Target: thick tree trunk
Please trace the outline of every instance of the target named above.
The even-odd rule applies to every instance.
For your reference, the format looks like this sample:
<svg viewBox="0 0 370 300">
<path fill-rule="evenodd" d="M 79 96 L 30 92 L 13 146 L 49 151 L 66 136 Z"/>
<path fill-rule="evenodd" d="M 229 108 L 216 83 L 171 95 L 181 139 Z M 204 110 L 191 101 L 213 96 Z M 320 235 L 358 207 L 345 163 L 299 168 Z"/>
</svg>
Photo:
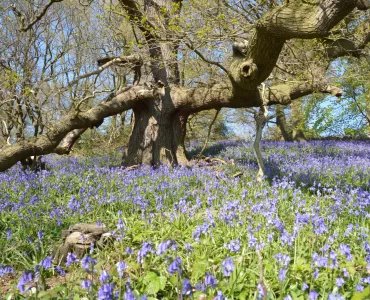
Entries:
<svg viewBox="0 0 370 300">
<path fill-rule="evenodd" d="M 123 165 L 127 166 L 141 164 L 153 165 L 164 164 L 168 165 L 185 164 L 188 162 L 184 145 L 184 140 L 186 132 L 187 113 L 171 113 L 157 111 L 154 107 L 143 106 L 137 107 L 133 110 L 134 116 L 134 126 L 129 141 L 128 147 L 123 158 Z"/>
</svg>

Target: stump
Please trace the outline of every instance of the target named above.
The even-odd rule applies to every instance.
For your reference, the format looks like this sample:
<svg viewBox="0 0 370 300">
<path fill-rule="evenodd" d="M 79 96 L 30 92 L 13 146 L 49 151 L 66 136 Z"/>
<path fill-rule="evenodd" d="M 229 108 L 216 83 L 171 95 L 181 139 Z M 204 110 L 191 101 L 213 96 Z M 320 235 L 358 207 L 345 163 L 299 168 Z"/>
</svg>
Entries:
<svg viewBox="0 0 370 300">
<path fill-rule="evenodd" d="M 113 235 L 109 233 L 107 227 L 103 224 L 100 226 L 96 224 L 83 223 L 79 223 L 72 226 L 67 230 L 62 230 L 62 234 L 63 242 L 58 248 L 55 254 L 54 253 L 53 263 L 57 265 L 64 265 L 68 254 L 70 252 L 74 254 L 79 258 L 82 258 L 89 250 L 92 244 L 101 247 L 113 240 Z"/>
</svg>

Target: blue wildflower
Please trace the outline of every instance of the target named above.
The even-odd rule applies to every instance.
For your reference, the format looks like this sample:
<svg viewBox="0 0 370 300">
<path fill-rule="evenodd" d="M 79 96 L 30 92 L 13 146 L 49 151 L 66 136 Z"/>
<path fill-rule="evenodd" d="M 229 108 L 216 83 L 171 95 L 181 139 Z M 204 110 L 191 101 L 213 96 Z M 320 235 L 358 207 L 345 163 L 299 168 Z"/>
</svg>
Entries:
<svg viewBox="0 0 370 300">
<path fill-rule="evenodd" d="M 127 300 L 136 300 L 136 298 L 132 291 L 131 290 L 130 286 L 128 283 L 126 286 L 126 290 L 124 294 L 124 299 Z"/>
<path fill-rule="evenodd" d="M 66 267 L 67 267 L 73 263 L 78 262 L 77 256 L 74 254 L 70 252 L 67 254 L 66 263 Z"/>
<path fill-rule="evenodd" d="M 160 255 L 167 251 L 169 247 L 173 244 L 173 241 L 171 240 L 166 240 L 168 241 L 161 242 L 158 246 L 158 248 L 156 252 L 157 255 Z"/>
<path fill-rule="evenodd" d="M 177 272 L 181 273 L 181 259 L 182 258 L 178 257 L 174 259 L 170 264 L 168 268 L 168 272 L 171 274 L 173 274 Z"/>
<path fill-rule="evenodd" d="M 10 274 L 14 272 L 14 268 L 9 266 L 0 266 L 0 278 L 4 277 L 5 275 Z"/>
<path fill-rule="evenodd" d="M 88 256 L 83 257 L 83 259 L 81 261 L 81 265 L 87 272 L 92 270 L 96 264 L 96 260 L 87 255 Z"/>
<path fill-rule="evenodd" d="M 258 299 L 262 299 L 265 295 L 264 287 L 260 284 L 257 285 Z"/>
<path fill-rule="evenodd" d="M 190 252 L 194 250 L 194 249 L 191 245 L 190 243 L 185 243 L 184 246 L 186 251 Z"/>
<path fill-rule="evenodd" d="M 81 286 L 83 289 L 87 289 L 89 291 L 91 290 L 92 284 L 90 280 L 82 280 L 81 285 Z"/>
<path fill-rule="evenodd" d="M 223 273 L 225 277 L 229 277 L 233 271 L 234 270 L 234 266 L 233 259 L 231 257 L 227 257 L 222 263 Z"/>
<path fill-rule="evenodd" d="M 182 294 L 185 295 L 191 295 L 192 293 L 193 288 L 192 287 L 189 279 L 184 279 L 182 286 Z"/>
<path fill-rule="evenodd" d="M 213 299 L 216 300 L 224 300 L 225 299 L 223 295 L 222 291 L 217 291 L 217 296 Z"/>
<path fill-rule="evenodd" d="M 240 251 L 241 246 L 240 245 L 240 239 L 236 239 L 238 240 L 232 240 L 227 244 L 224 245 L 225 247 L 226 248 L 233 252 L 237 252 Z"/>
<path fill-rule="evenodd" d="M 100 278 L 100 282 L 103 283 L 110 280 L 111 277 L 110 277 L 109 273 L 105 270 L 104 269 L 101 273 Z"/>
<path fill-rule="evenodd" d="M 144 263 L 144 259 L 147 255 L 148 254 L 152 251 L 152 246 L 150 242 L 143 242 L 142 248 L 138 251 L 137 260 L 140 264 Z"/>
<path fill-rule="evenodd" d="M 318 299 L 319 294 L 314 290 L 310 291 L 310 292 L 308 296 L 308 299 L 310 300 L 314 300 Z"/>
<path fill-rule="evenodd" d="M 287 269 L 283 268 L 281 268 L 279 272 L 279 276 L 278 277 L 280 282 L 283 282 L 284 281 L 286 277 Z"/>
<path fill-rule="evenodd" d="M 112 283 L 107 283 L 102 285 L 98 292 L 98 300 L 109 300 L 114 299 L 114 293 L 113 295 L 115 285 Z"/>
<path fill-rule="evenodd" d="M 43 239 L 44 235 L 43 231 L 41 230 L 40 229 L 37 233 L 39 240 Z"/>
<path fill-rule="evenodd" d="M 66 274 L 66 273 L 63 268 L 59 267 L 61 266 L 57 266 L 54 268 L 56 272 L 57 272 L 62 276 L 64 277 Z"/>
<path fill-rule="evenodd" d="M 17 287 L 20 291 L 22 293 L 26 291 L 25 286 L 27 284 L 33 280 L 33 272 L 31 271 L 25 271 L 21 277 L 17 285 Z"/>
<path fill-rule="evenodd" d="M 341 288 L 345 282 L 343 278 L 337 278 L 335 284 L 336 284 L 338 288 Z"/>
<path fill-rule="evenodd" d="M 204 283 L 206 287 L 208 286 L 212 286 L 210 287 L 215 288 L 217 281 L 217 280 L 214 276 L 207 272 L 206 271 L 205 277 L 205 281 Z"/>
<path fill-rule="evenodd" d="M 125 262 L 119 262 L 116 264 L 117 270 L 121 278 L 124 276 L 124 271 L 127 267 L 127 263 Z"/>
<path fill-rule="evenodd" d="M 52 266 L 52 258 L 51 256 L 47 256 L 45 259 L 40 262 L 40 266 L 44 268 L 46 270 L 51 268 Z"/>
<path fill-rule="evenodd" d="M 319 270 L 317 269 L 316 268 L 313 274 L 313 276 L 316 280 L 319 276 Z"/>
<path fill-rule="evenodd" d="M 125 226 L 124 225 L 123 221 L 120 219 L 118 220 L 117 229 L 121 230 L 119 229 L 124 229 Z"/>
<path fill-rule="evenodd" d="M 289 255 L 281 254 L 283 253 L 279 253 L 274 256 L 281 265 L 287 267 L 289 263 L 291 259 L 290 259 Z"/>
<path fill-rule="evenodd" d="M 134 254 L 134 252 L 132 248 L 128 247 L 126 249 L 126 254 L 130 255 Z"/>
<path fill-rule="evenodd" d="M 359 292 L 363 292 L 364 288 L 361 284 L 357 284 L 356 287 L 356 291 Z"/>
</svg>

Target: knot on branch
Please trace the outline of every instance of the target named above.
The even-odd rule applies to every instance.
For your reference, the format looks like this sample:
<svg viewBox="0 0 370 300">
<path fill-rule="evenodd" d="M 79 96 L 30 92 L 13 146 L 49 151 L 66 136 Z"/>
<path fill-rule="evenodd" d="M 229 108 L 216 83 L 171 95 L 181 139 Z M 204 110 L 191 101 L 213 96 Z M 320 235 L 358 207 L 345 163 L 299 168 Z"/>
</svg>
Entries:
<svg viewBox="0 0 370 300">
<path fill-rule="evenodd" d="M 248 59 L 248 60 L 241 64 L 240 67 L 240 75 L 244 78 L 251 80 L 253 80 L 255 77 L 256 79 L 258 69 L 256 64 L 254 63 L 252 59 Z"/>
<path fill-rule="evenodd" d="M 329 85 L 328 85 L 326 89 L 326 91 L 334 96 L 339 97 L 341 97 L 343 93 L 343 90 L 341 88 Z"/>
<path fill-rule="evenodd" d="M 268 121 L 267 117 L 268 115 L 268 111 L 266 107 L 267 106 L 262 105 L 259 110 L 260 111 L 256 112 L 255 111 L 254 118 L 258 125 L 259 124 L 260 124 L 264 126 L 267 122 Z"/>
<path fill-rule="evenodd" d="M 165 94 L 165 84 L 160 80 L 158 80 L 155 84 L 153 88 L 153 92 L 155 96 L 159 97 L 163 97 Z"/>
<path fill-rule="evenodd" d="M 243 40 L 245 41 L 238 42 L 234 42 L 232 46 L 233 54 L 234 57 L 245 57 L 247 53 L 248 48 L 248 44 L 249 44 L 247 40 Z"/>
<path fill-rule="evenodd" d="M 98 66 L 103 66 L 109 63 L 111 63 L 117 65 L 123 65 L 129 64 L 137 66 L 142 66 L 143 62 L 143 60 L 141 56 L 137 54 L 132 54 L 134 55 L 124 56 L 111 56 L 100 58 L 97 61 Z"/>
</svg>

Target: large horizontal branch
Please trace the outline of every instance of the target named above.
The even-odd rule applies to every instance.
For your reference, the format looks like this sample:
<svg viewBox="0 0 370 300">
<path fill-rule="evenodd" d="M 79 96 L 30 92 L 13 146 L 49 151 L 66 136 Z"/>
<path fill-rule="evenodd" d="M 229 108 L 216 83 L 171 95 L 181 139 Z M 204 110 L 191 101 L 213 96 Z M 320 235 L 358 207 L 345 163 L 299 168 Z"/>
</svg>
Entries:
<svg viewBox="0 0 370 300">
<path fill-rule="evenodd" d="M 60 144 L 60 145 L 55 148 L 53 152 L 54 153 L 61 155 L 69 154 L 71 152 L 72 148 L 76 142 L 87 129 L 88 128 L 83 128 L 79 129 L 75 129 L 68 133 L 64 138 Z"/>
<path fill-rule="evenodd" d="M 104 118 L 117 114 L 132 108 L 141 101 L 149 98 L 153 98 L 153 91 L 143 86 L 134 86 L 136 87 L 127 88 L 122 91 L 109 95 L 104 101 L 87 111 L 78 113 L 72 111 L 63 117 L 57 122 L 52 127 L 47 133 L 24 141 L 11 146 L 5 147 L 0 151 L 0 171 L 6 170 L 18 162 L 32 156 L 37 156 L 52 153 L 54 150 L 68 133 L 75 129 L 81 129 L 100 125 Z"/>
<path fill-rule="evenodd" d="M 356 7 L 360 10 L 366 10 L 370 8 L 370 0 L 357 0 L 356 5 Z"/>
<path fill-rule="evenodd" d="M 52 127 L 47 133 L 27 140 L 14 145 L 3 148 L 0 152 L 0 172 L 9 168 L 19 161 L 23 160 L 31 156 L 36 156 L 48 154 L 53 152 L 60 154 L 68 153 L 71 147 L 86 128 L 98 126 L 103 122 L 104 118 L 118 114 L 129 109 L 133 108 L 140 103 L 148 103 L 156 98 L 161 91 L 161 88 L 157 89 L 153 87 L 149 88 L 145 86 L 134 86 L 110 95 L 102 102 L 96 106 L 85 112 L 81 112 L 71 111 L 57 122 Z M 171 97 L 173 101 L 172 113 L 177 113 L 179 112 L 189 114 L 204 110 L 215 109 L 219 109 L 223 107 L 236 108 L 240 108 L 257 107 L 261 105 L 261 101 L 262 95 L 267 101 L 266 105 L 281 104 L 287 104 L 296 99 L 314 92 L 332 93 L 338 96 L 343 92 L 339 89 L 319 82 L 317 83 L 284 84 L 267 88 L 264 96 L 257 88 L 247 94 L 238 94 L 231 86 L 224 84 L 217 84 L 208 87 L 188 88 L 188 89 L 172 86 L 171 91 Z"/>
<path fill-rule="evenodd" d="M 328 35 L 330 30 L 337 24 L 356 7 L 357 2 L 353 0 L 324 0 L 319 3 L 315 2 L 311 3 L 306 3 L 299 1 L 295 1 L 285 7 L 280 7 L 266 14 L 258 24 L 258 29 L 262 30 L 275 37 L 285 39 L 285 40 L 295 38 L 309 39 L 326 36 Z"/>
<path fill-rule="evenodd" d="M 370 31 L 363 34 L 359 40 L 355 42 L 351 40 L 343 38 L 340 38 L 336 40 L 326 39 L 325 38 L 324 42 L 327 46 L 325 50 L 329 59 L 334 59 L 345 56 L 351 56 L 359 58 L 362 55 L 363 51 L 362 51 L 370 41 Z"/>
<path fill-rule="evenodd" d="M 259 106 L 261 103 L 258 90 L 257 88 L 247 94 L 240 95 L 236 92 L 233 89 L 230 85 L 224 84 L 213 84 L 215 85 L 193 88 L 171 88 L 171 98 L 174 99 L 174 104 L 177 109 L 189 113 L 195 113 L 203 110 L 218 109 L 223 107 L 236 108 Z"/>
<path fill-rule="evenodd" d="M 245 94 L 237 94 L 231 87 L 224 84 L 218 84 L 208 87 L 203 87 L 188 89 L 177 88 L 172 90 L 171 94 L 173 99 L 176 99 L 175 106 L 182 111 L 186 111 L 190 114 L 204 110 L 217 109 L 225 107 L 230 108 L 242 108 L 259 107 L 263 104 L 261 99 L 265 98 L 265 104 L 269 106 L 276 104 L 281 104 L 286 105 L 299 98 L 316 92 L 321 93 L 331 94 L 338 97 L 342 95 L 342 90 L 323 81 L 313 82 L 289 83 L 276 85 L 271 87 L 266 87 L 264 94 L 262 96 L 263 90 L 256 89 Z"/>
<path fill-rule="evenodd" d="M 240 77 L 236 78 L 236 82 L 243 86 L 250 87 L 258 86 L 268 78 L 276 64 L 277 60 L 286 40 L 294 38 L 317 38 L 327 36 L 332 28 L 337 24 L 356 7 L 358 1 L 352 0 L 323 0 L 318 3 L 304 3 L 300 1 L 296 1 L 292 2 L 286 6 L 276 8 L 264 15 L 258 23 L 255 32 L 249 45 L 245 60 L 246 66 L 242 65 L 239 72 Z"/>
<path fill-rule="evenodd" d="M 288 105 L 293 101 L 304 96 L 317 92 L 318 93 L 323 93 L 330 94 L 337 97 L 341 96 L 343 92 L 340 88 L 336 87 L 321 81 L 315 82 L 308 82 L 293 84 L 295 83 L 280 84 L 267 88 L 267 95 L 266 97 L 268 101 L 266 105 L 272 105 L 277 104 Z"/>
</svg>

